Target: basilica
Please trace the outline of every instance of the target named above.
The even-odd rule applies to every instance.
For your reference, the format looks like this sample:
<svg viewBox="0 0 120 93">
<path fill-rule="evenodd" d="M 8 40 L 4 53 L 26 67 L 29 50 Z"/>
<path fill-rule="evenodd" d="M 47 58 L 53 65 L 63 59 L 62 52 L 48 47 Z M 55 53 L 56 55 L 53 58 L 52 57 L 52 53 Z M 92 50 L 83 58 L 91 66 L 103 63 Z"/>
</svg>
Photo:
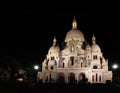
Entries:
<svg viewBox="0 0 120 93">
<path fill-rule="evenodd" d="M 101 49 L 98 44 L 97 44 L 95 35 L 94 34 L 91 38 L 92 44 L 90 45 L 89 43 L 85 44 L 86 41 L 84 35 L 77 27 L 77 21 L 74 17 L 72 24 L 72 28 L 71 30 L 67 32 L 64 42 L 65 44 L 61 50 L 59 46 L 57 43 L 56 37 L 54 37 L 53 41 L 53 45 L 49 48 L 48 52 L 43 62 L 42 63 L 42 71 L 38 71 L 37 75 L 37 79 L 38 81 L 42 81 L 44 83 L 70 83 L 75 82 L 73 83 L 78 83 L 85 79 L 87 82 L 92 83 L 106 83 L 106 81 L 112 81 L 112 71 L 109 71 L 108 68 L 108 59 L 105 59 L 101 50 Z"/>
</svg>

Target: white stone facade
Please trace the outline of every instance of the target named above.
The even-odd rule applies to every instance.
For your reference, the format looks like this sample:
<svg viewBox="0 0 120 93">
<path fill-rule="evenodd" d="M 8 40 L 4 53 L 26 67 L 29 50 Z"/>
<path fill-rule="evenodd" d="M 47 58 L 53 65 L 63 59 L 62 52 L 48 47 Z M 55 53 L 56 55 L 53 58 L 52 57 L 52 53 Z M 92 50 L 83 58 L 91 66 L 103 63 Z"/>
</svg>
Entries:
<svg viewBox="0 0 120 93">
<path fill-rule="evenodd" d="M 108 80 L 112 81 L 112 71 L 108 71 L 108 60 L 104 60 L 106 59 L 104 58 L 100 48 L 99 45 L 96 44 L 96 39 L 94 35 L 93 34 L 92 41 L 92 45 L 87 44 L 86 46 L 85 42 L 84 44 L 85 40 L 83 33 L 78 29 L 77 28 L 77 22 L 75 18 L 74 19 L 72 23 L 72 28 L 67 34 L 64 42 L 65 42 L 64 48 L 62 49 L 61 50 L 57 44 L 57 41 L 55 37 L 53 40 L 53 45 L 51 46 L 45 59 L 42 63 L 42 69 L 41 73 L 40 70 L 37 75 L 37 80 L 40 81 L 40 80 L 45 83 L 49 83 L 50 82 L 54 83 L 59 82 L 69 83 L 74 82 L 78 83 L 80 81 L 84 79 L 82 78 L 86 78 L 88 82 L 93 83 L 106 83 L 106 80 Z M 84 46 L 86 47 L 83 47 Z"/>
</svg>

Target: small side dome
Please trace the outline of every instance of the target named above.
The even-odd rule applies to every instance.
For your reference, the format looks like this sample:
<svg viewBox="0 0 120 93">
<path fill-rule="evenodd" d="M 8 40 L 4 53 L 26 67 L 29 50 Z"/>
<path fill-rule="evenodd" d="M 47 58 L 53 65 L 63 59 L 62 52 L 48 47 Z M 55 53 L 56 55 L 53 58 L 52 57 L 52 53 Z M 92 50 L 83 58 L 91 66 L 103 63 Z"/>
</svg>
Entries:
<svg viewBox="0 0 120 93">
<path fill-rule="evenodd" d="M 59 53 L 60 51 L 60 50 L 59 46 L 51 46 L 48 52 L 49 53 Z"/>
<path fill-rule="evenodd" d="M 53 46 L 51 46 L 48 52 L 49 53 L 55 53 L 60 51 L 60 47 L 57 45 L 56 44 L 57 42 L 56 37 L 54 37 L 53 42 Z"/>
<path fill-rule="evenodd" d="M 96 44 L 96 39 L 94 35 L 93 34 L 92 41 L 92 46 L 91 47 L 92 51 L 99 52 L 101 52 L 101 50 L 99 46 L 99 45 Z"/>
<path fill-rule="evenodd" d="M 100 47 L 96 44 L 92 44 L 92 45 L 91 47 L 92 51 L 98 52 L 102 52 L 101 51 Z"/>
</svg>

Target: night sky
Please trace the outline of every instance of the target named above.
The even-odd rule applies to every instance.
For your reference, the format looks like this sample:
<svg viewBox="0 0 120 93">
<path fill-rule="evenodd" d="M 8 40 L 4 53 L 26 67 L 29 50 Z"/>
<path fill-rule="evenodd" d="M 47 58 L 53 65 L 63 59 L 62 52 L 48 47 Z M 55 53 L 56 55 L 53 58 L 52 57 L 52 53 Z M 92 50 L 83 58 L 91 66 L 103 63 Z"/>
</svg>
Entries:
<svg viewBox="0 0 120 93">
<path fill-rule="evenodd" d="M 120 38 L 119 34 L 120 28 L 120 17 L 118 16 L 105 16 L 105 15 L 89 14 L 88 11 L 70 10 L 59 9 L 57 10 L 53 9 L 45 10 L 44 11 L 40 9 L 8 9 L 5 11 L 1 11 L 2 16 L 0 19 L 0 47 L 1 45 L 0 52 L 0 59 L 7 58 L 16 59 L 14 60 L 18 61 L 24 65 L 29 65 L 38 63 L 39 64 L 43 61 L 47 53 L 49 48 L 52 44 L 52 41 L 55 35 L 57 37 L 58 43 L 61 47 L 61 45 L 64 40 L 66 33 L 71 29 L 73 17 L 75 16 L 78 23 L 78 29 L 80 29 L 83 33 L 85 37 L 86 41 L 88 41 L 91 45 L 91 40 L 92 34 L 95 34 L 97 41 L 96 41 L 99 46 L 100 46 L 105 58 L 109 59 L 110 63 L 118 62 L 119 64 L 120 59 L 119 55 L 120 49 L 119 38 Z M 89 25 L 89 30 L 88 27 L 88 23 Z"/>
</svg>

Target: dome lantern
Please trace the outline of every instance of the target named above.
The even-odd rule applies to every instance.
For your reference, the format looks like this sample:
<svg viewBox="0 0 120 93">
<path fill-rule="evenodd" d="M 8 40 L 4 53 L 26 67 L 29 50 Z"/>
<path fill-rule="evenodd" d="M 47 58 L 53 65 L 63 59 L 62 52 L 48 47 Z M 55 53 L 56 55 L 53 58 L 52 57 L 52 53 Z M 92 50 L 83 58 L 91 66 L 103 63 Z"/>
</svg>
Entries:
<svg viewBox="0 0 120 93">
<path fill-rule="evenodd" d="M 94 45 L 96 43 L 96 39 L 93 33 L 92 42 Z"/>
<path fill-rule="evenodd" d="M 77 29 L 77 22 L 75 16 L 72 23 L 72 29 Z"/>
<path fill-rule="evenodd" d="M 82 43 L 86 40 L 85 39 L 83 33 L 78 29 L 77 28 L 77 22 L 75 18 L 75 16 L 72 23 L 72 29 L 69 31 L 68 32 L 66 35 L 65 40 L 65 42 L 68 42 L 72 40 L 78 41 Z"/>
<path fill-rule="evenodd" d="M 56 37 L 54 37 L 53 42 L 54 47 L 55 46 L 57 42 Z"/>
</svg>

